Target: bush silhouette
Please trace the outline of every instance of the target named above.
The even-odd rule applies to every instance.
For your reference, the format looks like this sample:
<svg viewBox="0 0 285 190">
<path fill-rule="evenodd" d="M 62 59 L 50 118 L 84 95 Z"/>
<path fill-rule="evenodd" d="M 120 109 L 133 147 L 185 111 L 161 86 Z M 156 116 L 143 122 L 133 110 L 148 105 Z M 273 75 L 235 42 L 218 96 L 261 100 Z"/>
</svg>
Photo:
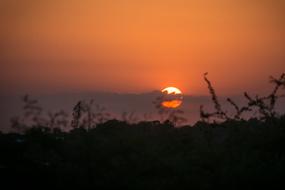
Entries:
<svg viewBox="0 0 285 190">
<path fill-rule="evenodd" d="M 192 126 L 174 127 L 174 122 L 170 120 L 130 122 L 126 120 L 109 119 L 107 112 L 99 106 L 94 113 L 91 108 L 92 102 L 81 101 L 74 107 L 72 121 L 68 120 L 63 112 L 56 112 L 47 119 L 43 116 L 43 110 L 39 108 L 38 103 L 26 96 L 24 100 L 25 115 L 13 120 L 13 127 L 21 129 L 18 133 L 0 133 L 0 173 L 3 184 L 11 187 L 20 183 L 24 187 L 73 188 L 87 188 L 108 189 L 112 188 L 135 189 L 205 189 L 223 188 L 232 189 L 284 188 L 285 164 L 285 114 L 278 113 L 274 110 L 277 99 L 283 97 L 277 93 L 284 84 L 284 74 L 278 79 L 272 78 L 271 82 L 275 84 L 274 90 L 267 96 L 254 98 L 245 93 L 248 103 L 244 106 L 238 106 L 232 99 L 227 100 L 237 110 L 235 115 L 229 116 L 222 106 L 211 83 L 205 74 L 204 78 L 208 86 L 216 110 L 212 113 L 208 113 L 201 109 L 201 120 Z M 242 113 L 258 108 L 260 116 L 246 120 L 242 118 Z M 65 126 L 74 126 L 69 130 L 63 130 Z"/>
</svg>

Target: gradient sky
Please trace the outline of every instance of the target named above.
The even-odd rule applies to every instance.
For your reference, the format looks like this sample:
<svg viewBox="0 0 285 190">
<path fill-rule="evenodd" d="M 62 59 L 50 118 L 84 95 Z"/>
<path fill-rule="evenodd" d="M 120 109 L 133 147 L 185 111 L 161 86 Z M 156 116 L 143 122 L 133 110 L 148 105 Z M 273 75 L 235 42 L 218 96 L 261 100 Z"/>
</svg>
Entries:
<svg viewBox="0 0 285 190">
<path fill-rule="evenodd" d="M 268 86 L 268 75 L 278 75 L 285 70 L 285 0 L 128 0 L 0 0 L 0 89 L 5 93 L 83 91 L 145 92 L 170 86 L 176 86 L 186 93 L 195 95 L 208 93 L 202 77 L 203 72 L 210 72 L 209 76 L 219 93 L 224 95 L 242 93 L 243 91 L 264 92 Z"/>
</svg>

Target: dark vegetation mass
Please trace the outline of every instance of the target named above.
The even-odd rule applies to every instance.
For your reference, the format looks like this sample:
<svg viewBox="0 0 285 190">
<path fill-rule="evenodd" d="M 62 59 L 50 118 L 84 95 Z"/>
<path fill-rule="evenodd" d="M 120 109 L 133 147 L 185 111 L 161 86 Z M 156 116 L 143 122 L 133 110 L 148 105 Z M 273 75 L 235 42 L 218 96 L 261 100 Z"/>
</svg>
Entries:
<svg viewBox="0 0 285 190">
<path fill-rule="evenodd" d="M 224 110 L 206 73 L 204 77 L 216 111 L 207 113 L 202 105 L 200 111 L 201 120 L 193 126 L 182 125 L 185 120 L 182 110 L 162 108 L 159 102 L 160 96 L 154 103 L 162 119 L 153 121 L 148 120 L 138 121 L 133 113 L 122 113 L 122 119 L 113 119 L 104 107 L 94 104 L 94 100 L 86 101 L 79 101 L 74 107 L 71 119 L 65 111 L 52 112 L 44 114 L 37 101 L 27 96 L 23 97 L 24 107 L 23 115 L 11 119 L 12 127 L 15 131 L 7 134 L 0 133 L 0 178 L 3 185 L 27 187 L 47 188 L 63 188 L 124 189 L 212 189 L 218 188 L 237 189 L 251 189 L 266 188 L 273 189 L 284 187 L 285 167 L 285 114 L 275 112 L 275 106 L 279 98 L 284 98 L 285 73 L 278 78 L 271 77 L 270 82 L 274 84 L 272 92 L 265 96 L 254 96 L 244 93 L 248 104 L 240 106 L 233 99 L 226 99 L 236 110 L 235 114 L 230 114 Z M 246 119 L 243 114 L 247 115 Z"/>
</svg>

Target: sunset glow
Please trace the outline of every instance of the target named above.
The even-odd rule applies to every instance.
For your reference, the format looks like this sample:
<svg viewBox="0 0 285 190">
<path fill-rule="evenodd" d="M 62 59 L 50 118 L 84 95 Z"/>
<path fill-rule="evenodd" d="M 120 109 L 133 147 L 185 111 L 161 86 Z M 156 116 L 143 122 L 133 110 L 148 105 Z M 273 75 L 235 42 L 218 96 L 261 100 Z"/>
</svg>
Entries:
<svg viewBox="0 0 285 190">
<path fill-rule="evenodd" d="M 259 189 L 263 187 L 269 189 L 283 189 L 285 171 L 285 0 L 0 0 L 0 145 L 1 149 L 0 170 L 2 187 L 27 189 L 45 187 L 52 189 L 153 189 L 220 189 L 224 187 L 230 189 Z"/>
<path fill-rule="evenodd" d="M 166 101 L 162 102 L 162 106 L 166 107 L 167 108 L 175 108 L 179 107 L 182 103 L 182 101 L 180 100 L 172 100 L 170 101 Z"/>
<path fill-rule="evenodd" d="M 168 88 L 164 88 L 161 92 L 163 93 L 167 93 L 164 96 L 164 102 L 163 100 L 161 104 L 163 107 L 170 108 L 175 108 L 179 107 L 182 103 L 182 91 L 175 87 L 166 87 Z"/>
<path fill-rule="evenodd" d="M 197 95 L 207 94 L 207 90 L 201 80 L 202 74 L 206 72 L 211 73 L 211 78 L 220 94 L 236 94 L 248 89 L 252 89 L 258 92 L 267 91 L 266 78 L 270 75 L 278 75 L 280 71 L 284 69 L 285 39 L 285 1 L 259 0 L 246 1 L 238 0 L 188 0 L 122 0 L 118 1 L 104 0 L 43 0 L 39 1 L 25 0 L 2 0 L 0 4 L 0 22 L 1 26 L 0 37 L 2 48 L 0 54 L 1 67 L 0 72 L 0 89 L 6 92 L 72 91 L 70 90 L 86 91 L 144 92 L 151 91 L 165 85 L 176 84 L 183 88 L 185 95 L 190 91 Z"/>
</svg>

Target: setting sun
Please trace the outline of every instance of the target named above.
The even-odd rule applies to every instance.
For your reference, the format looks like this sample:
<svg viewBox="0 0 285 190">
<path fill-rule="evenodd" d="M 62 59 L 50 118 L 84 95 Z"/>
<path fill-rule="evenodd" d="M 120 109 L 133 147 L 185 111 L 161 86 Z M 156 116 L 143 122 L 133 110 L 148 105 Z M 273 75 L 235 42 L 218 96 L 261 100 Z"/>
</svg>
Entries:
<svg viewBox="0 0 285 190">
<path fill-rule="evenodd" d="M 177 89 L 179 88 L 173 87 L 166 87 L 168 88 L 164 88 L 162 91 L 163 93 L 167 92 L 167 94 L 182 94 L 181 90 Z"/>
<path fill-rule="evenodd" d="M 166 95 L 164 95 L 163 100 L 161 103 L 162 106 L 168 108 L 175 108 L 179 107 L 182 103 L 182 91 L 175 87 L 166 87 L 168 88 L 164 88 L 161 92 Z"/>
</svg>

